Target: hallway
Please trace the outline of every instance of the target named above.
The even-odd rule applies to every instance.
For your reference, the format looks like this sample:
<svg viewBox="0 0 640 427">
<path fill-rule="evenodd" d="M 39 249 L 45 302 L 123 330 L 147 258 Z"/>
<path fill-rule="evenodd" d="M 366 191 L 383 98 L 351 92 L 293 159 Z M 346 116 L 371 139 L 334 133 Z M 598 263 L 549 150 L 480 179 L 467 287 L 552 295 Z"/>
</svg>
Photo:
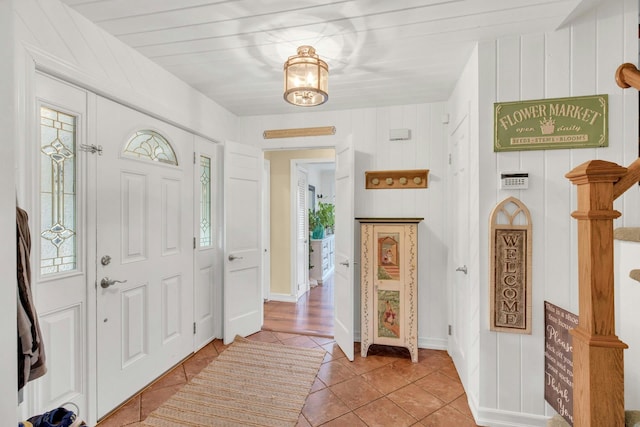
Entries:
<svg viewBox="0 0 640 427">
<path fill-rule="evenodd" d="M 333 337 L 333 291 L 334 275 L 332 274 L 320 285 L 313 287 L 295 303 L 290 302 L 268 301 L 264 303 L 264 317 L 263 330 L 313 335 L 328 337 Z"/>
</svg>

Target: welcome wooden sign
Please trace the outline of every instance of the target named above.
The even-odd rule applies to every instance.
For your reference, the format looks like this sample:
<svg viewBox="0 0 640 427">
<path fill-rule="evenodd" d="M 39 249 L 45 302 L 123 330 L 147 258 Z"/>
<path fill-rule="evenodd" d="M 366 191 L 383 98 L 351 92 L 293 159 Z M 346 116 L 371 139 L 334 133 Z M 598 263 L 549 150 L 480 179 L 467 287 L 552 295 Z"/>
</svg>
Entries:
<svg viewBox="0 0 640 427">
<path fill-rule="evenodd" d="M 491 261 L 490 274 L 490 329 L 496 331 L 531 334 L 531 309 L 532 305 L 531 278 L 532 247 L 531 220 L 529 211 L 523 203 L 514 197 L 510 197 L 495 207 L 491 215 L 490 224 L 491 233 L 490 246 L 490 257 Z"/>
</svg>

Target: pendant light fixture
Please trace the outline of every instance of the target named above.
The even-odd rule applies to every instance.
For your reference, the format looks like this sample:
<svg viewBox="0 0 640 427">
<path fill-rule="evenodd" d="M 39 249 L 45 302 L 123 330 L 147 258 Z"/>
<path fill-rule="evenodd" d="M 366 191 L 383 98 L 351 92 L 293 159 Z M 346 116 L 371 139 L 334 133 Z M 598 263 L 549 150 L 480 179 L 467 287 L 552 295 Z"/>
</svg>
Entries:
<svg viewBox="0 0 640 427">
<path fill-rule="evenodd" d="M 291 104 L 298 106 L 316 106 L 325 103 L 328 99 L 328 80 L 329 72 L 327 63 L 320 59 L 312 46 L 304 45 L 297 48 L 297 55 L 290 56 L 284 65 L 284 99 Z"/>
</svg>

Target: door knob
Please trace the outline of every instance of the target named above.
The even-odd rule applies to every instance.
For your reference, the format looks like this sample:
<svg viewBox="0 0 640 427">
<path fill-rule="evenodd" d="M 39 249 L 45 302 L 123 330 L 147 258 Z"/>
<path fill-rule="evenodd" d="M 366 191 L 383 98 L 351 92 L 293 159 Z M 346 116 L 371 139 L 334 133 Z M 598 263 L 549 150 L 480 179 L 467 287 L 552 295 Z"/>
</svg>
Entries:
<svg viewBox="0 0 640 427">
<path fill-rule="evenodd" d="M 456 272 L 457 271 L 463 272 L 466 276 L 467 272 L 467 267 L 468 266 L 464 265 L 461 267 L 456 268 Z"/>
<path fill-rule="evenodd" d="M 338 263 L 341 265 L 345 265 L 343 266 L 349 267 L 349 265 L 350 265 L 348 260 L 347 260 L 343 262 Z"/>
<path fill-rule="evenodd" d="M 115 285 L 115 283 L 125 283 L 128 281 L 126 280 L 121 281 L 119 280 L 114 280 L 107 278 L 109 277 L 104 277 L 101 281 L 100 283 L 102 288 L 106 288 L 105 289 L 111 286 Z"/>
<path fill-rule="evenodd" d="M 236 256 L 232 254 L 231 253 L 228 257 L 229 262 L 230 261 L 233 261 L 237 259 L 242 259 L 244 258 L 240 256 Z"/>
</svg>

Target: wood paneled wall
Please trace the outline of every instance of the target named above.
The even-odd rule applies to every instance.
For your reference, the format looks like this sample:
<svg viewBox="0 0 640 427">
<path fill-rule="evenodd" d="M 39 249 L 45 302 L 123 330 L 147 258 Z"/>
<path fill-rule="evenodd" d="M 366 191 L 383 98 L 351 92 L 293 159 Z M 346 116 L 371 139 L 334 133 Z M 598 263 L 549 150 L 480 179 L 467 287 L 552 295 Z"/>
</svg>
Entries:
<svg viewBox="0 0 640 427">
<path fill-rule="evenodd" d="M 6 167 L 0 169 L 0 229 L 5 231 L 4 243 L 0 249 L 0 280 L 3 284 L 0 288 L 0 301 L 3 301 L 0 319 L 0 339 L 6 343 L 12 343 L 3 354 L 0 366 L 0 399 L 0 414 L 8 421 L 14 422 L 17 403 L 17 353 L 14 345 L 16 338 L 16 267 L 16 235 L 15 231 L 16 180 L 14 171 L 16 147 L 12 142 L 17 136 L 17 129 L 13 119 L 16 113 L 15 90 L 16 79 L 12 61 L 3 60 L 0 64 L 0 126 L 3 130 L 4 142 L 0 144 L 0 155 Z M 5 58 L 12 58 L 14 54 L 13 21 L 12 16 L 13 1 L 0 1 L 0 57 Z"/>
<path fill-rule="evenodd" d="M 26 48 L 32 56 L 36 57 L 37 66 L 102 95 L 115 99 L 149 114 L 213 140 L 236 139 L 237 117 L 134 50 L 124 44 L 57 0 L 40 1 L 34 0 L 14 1 L 16 33 L 20 46 Z"/>
<path fill-rule="evenodd" d="M 328 147 L 351 135 L 355 148 L 355 217 L 425 217 L 419 228 L 419 325 L 419 345 L 423 347 L 447 348 L 447 306 L 446 271 L 441 267 L 447 263 L 446 228 L 445 223 L 446 211 L 444 203 L 446 193 L 447 155 L 445 132 L 442 123 L 444 104 L 413 105 L 344 111 L 307 113 L 284 115 L 245 117 L 240 119 L 242 132 L 239 139 L 269 149 L 310 147 Z M 370 170 L 418 169 L 430 169 L 428 189 L 375 191 L 365 189 L 364 172 Z M 336 135 L 325 137 L 294 138 L 279 140 L 262 140 L 263 130 L 306 127 L 336 126 Z M 410 128 L 412 136 L 409 141 L 389 141 L 389 129 Z M 359 335 L 359 319 L 356 315 L 356 335 Z M 354 295 L 360 296 L 358 288 Z"/>
<path fill-rule="evenodd" d="M 481 371 L 478 403 L 480 420 L 493 420 L 491 425 L 511 425 L 516 419 L 534 424 L 542 422 L 539 416 L 553 413 L 543 399 L 544 360 L 543 301 L 547 300 L 577 314 L 577 288 L 578 274 L 576 221 L 569 216 L 576 208 L 576 192 L 564 175 L 576 166 L 590 159 L 608 160 L 623 165 L 631 163 L 638 155 L 638 91 L 624 91 L 615 84 L 615 70 L 623 62 L 637 62 L 637 36 L 638 6 L 636 1 L 616 0 L 603 3 L 555 32 L 519 36 L 480 44 L 479 49 L 479 158 L 480 172 L 477 191 L 480 202 L 478 220 L 481 317 L 479 358 Z M 493 134 L 492 121 L 493 102 L 586 95 L 603 93 L 609 94 L 609 147 L 598 149 L 557 150 L 503 153 L 492 153 Z M 488 332 L 488 258 L 484 248 L 488 247 L 488 215 L 493 207 L 508 196 L 516 196 L 530 208 L 533 222 L 533 332 L 531 336 Z M 637 224 L 640 219 L 637 214 L 640 200 L 637 190 L 632 190 L 615 204 L 623 214 L 615 226 Z M 500 171 L 521 170 L 529 173 L 529 190 L 501 191 L 497 184 Z"/>
</svg>

